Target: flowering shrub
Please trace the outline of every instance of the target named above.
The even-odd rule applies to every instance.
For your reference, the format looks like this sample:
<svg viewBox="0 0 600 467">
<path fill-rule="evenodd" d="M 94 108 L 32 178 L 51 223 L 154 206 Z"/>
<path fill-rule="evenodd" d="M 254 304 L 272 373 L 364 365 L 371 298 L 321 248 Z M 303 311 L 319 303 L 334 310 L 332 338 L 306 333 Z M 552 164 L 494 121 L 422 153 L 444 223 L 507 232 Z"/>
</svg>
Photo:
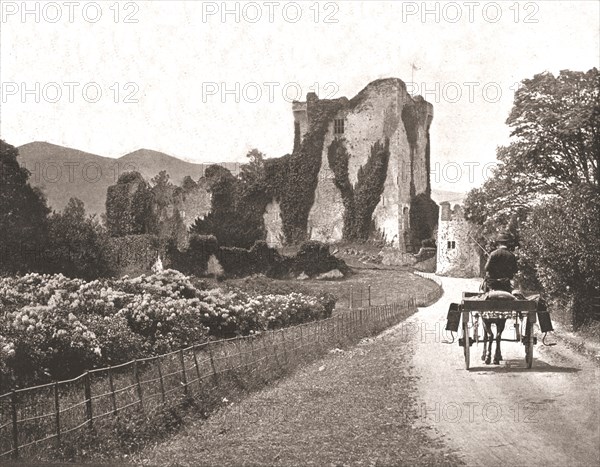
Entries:
<svg viewBox="0 0 600 467">
<path fill-rule="evenodd" d="M 302 293 L 270 294 L 245 292 L 240 290 L 205 289 L 201 283 L 173 270 L 165 270 L 152 275 L 114 280 L 96 280 L 88 282 L 59 275 L 30 274 L 20 277 L 0 278 L 0 303 L 2 310 L 0 325 L 0 377 L 4 382 L 6 375 L 13 379 L 13 384 L 22 385 L 75 376 L 90 368 L 112 365 L 138 358 L 167 352 L 205 341 L 212 336 L 216 338 L 250 334 L 330 316 L 334 303 L 327 297 L 318 298 Z"/>
</svg>

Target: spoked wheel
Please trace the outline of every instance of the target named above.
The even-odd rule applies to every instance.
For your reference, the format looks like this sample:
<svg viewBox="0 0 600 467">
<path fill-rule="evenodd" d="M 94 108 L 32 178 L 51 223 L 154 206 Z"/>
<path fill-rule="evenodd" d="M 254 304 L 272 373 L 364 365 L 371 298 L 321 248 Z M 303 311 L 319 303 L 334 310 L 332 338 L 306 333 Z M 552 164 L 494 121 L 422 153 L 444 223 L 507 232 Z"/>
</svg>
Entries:
<svg viewBox="0 0 600 467">
<path fill-rule="evenodd" d="M 468 328 L 470 312 L 462 312 L 463 339 L 464 345 L 463 349 L 464 349 L 465 366 L 468 371 L 470 367 L 470 343 L 469 330 Z"/>
<path fill-rule="evenodd" d="M 532 368 L 533 360 L 533 351 L 535 342 L 534 333 L 534 325 L 536 320 L 536 316 L 535 312 L 529 312 L 527 318 L 525 334 L 525 359 L 527 364 L 527 368 Z"/>
</svg>

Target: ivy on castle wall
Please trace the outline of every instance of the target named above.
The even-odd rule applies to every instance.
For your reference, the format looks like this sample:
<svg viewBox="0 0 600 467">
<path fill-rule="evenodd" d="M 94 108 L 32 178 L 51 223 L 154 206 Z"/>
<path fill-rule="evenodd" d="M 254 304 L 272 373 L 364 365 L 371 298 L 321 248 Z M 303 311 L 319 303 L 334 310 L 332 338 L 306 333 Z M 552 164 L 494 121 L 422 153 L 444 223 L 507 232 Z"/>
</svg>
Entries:
<svg viewBox="0 0 600 467">
<path fill-rule="evenodd" d="M 310 126 L 301 143 L 293 153 L 277 159 L 272 159 L 265 161 L 267 190 L 280 204 L 284 235 L 288 243 L 298 243 L 306 240 L 309 214 L 314 202 L 315 192 L 317 187 L 325 136 L 327 132 L 329 123 L 344 104 L 345 99 L 313 101 L 308 107 Z"/>
<path fill-rule="evenodd" d="M 301 134 L 300 123 L 295 121 L 294 124 L 294 136 L 293 153 L 295 153 L 299 151 L 301 142 Z"/>
<path fill-rule="evenodd" d="M 367 240 L 373 227 L 372 216 L 383 192 L 390 156 L 389 141 L 387 137 L 384 143 L 377 141 L 371 148 L 370 154 L 364 166 L 359 167 L 356 185 L 352 185 L 349 179 L 348 163 L 350 156 L 342 139 L 335 139 L 328 148 L 328 162 L 334 174 L 334 183 L 341 193 L 344 206 L 344 218 L 343 237 L 347 240 Z"/>
</svg>

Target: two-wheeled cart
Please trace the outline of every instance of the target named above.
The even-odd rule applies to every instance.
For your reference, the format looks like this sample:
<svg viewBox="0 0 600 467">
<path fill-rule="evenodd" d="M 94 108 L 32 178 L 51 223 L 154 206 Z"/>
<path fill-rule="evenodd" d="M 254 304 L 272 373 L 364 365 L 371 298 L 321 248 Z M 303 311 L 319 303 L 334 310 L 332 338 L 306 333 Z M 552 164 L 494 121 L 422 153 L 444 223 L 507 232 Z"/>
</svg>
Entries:
<svg viewBox="0 0 600 467">
<path fill-rule="evenodd" d="M 459 339 L 459 345 L 463 347 L 466 369 L 470 369 L 470 348 L 478 339 L 478 333 L 477 326 L 469 326 L 474 321 L 472 314 L 475 313 L 477 317 L 481 313 L 491 314 L 496 313 L 505 317 L 506 312 L 515 312 L 519 320 L 525 320 L 525 330 L 522 335 L 518 332 L 519 326 L 517 326 L 517 337 L 521 341 L 525 348 L 525 360 L 528 368 L 532 368 L 533 360 L 533 348 L 537 343 L 537 339 L 534 334 L 534 325 L 536 322 L 536 315 L 538 311 L 538 302 L 534 300 L 509 300 L 477 299 L 482 294 L 476 293 L 464 292 L 462 301 L 458 306 L 458 311 L 460 312 L 462 324 L 462 335 Z"/>
</svg>

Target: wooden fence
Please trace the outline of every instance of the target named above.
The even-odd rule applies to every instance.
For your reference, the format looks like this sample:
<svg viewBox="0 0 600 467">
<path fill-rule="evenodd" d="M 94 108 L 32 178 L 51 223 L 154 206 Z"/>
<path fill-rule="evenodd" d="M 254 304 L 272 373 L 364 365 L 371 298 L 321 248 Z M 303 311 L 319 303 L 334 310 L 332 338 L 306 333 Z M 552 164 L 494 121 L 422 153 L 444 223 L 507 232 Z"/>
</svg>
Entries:
<svg viewBox="0 0 600 467">
<path fill-rule="evenodd" d="M 429 292 L 425 294 L 419 295 L 417 297 L 417 306 L 427 306 L 433 303 L 439 299 L 443 295 L 444 291 L 442 285 L 441 279 L 433 273 L 428 273 L 417 271 L 413 271 L 414 274 L 426 279 L 430 280 L 439 286 Z"/>
<path fill-rule="evenodd" d="M 111 367 L 91 370 L 76 378 L 24 389 L 19 389 L 0 396 L 0 458 L 32 458 L 45 450 L 61 447 L 69 439 L 72 443 L 85 430 L 93 434 L 112 427 L 133 410 L 149 418 L 159 410 L 175 405 L 187 397 L 200 398 L 212 394 L 225 395 L 232 382 L 242 378 L 260 377 L 264 374 L 289 370 L 302 360 L 328 351 L 341 343 L 371 335 L 399 322 L 416 310 L 417 299 L 405 295 L 400 302 L 388 305 L 357 308 L 352 294 L 351 309 L 337 311 L 329 318 L 291 327 L 263 332 L 256 335 L 209 342 L 159 356 L 141 359 Z M 370 299 L 368 292 L 366 296 L 361 295 L 361 304 Z"/>
<path fill-rule="evenodd" d="M 372 290 L 371 285 L 363 285 L 359 284 L 354 286 L 351 285 L 340 299 L 341 304 L 348 307 L 350 309 L 372 307 Z M 442 284 L 440 278 L 432 273 L 426 273 L 418 271 L 411 271 L 416 275 L 434 282 L 438 286 L 426 293 L 413 294 L 417 306 L 426 306 L 438 300 L 443 293 Z M 407 295 L 400 292 L 378 290 L 377 293 L 378 302 L 386 304 L 391 303 L 402 303 L 405 299 Z"/>
</svg>

